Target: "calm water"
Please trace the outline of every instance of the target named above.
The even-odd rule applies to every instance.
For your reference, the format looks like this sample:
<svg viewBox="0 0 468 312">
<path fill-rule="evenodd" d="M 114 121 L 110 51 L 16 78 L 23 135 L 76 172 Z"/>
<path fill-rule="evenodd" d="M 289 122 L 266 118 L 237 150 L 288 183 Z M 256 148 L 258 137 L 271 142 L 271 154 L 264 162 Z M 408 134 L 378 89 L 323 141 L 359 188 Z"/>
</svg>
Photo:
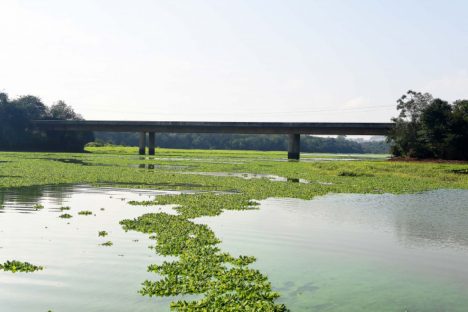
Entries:
<svg viewBox="0 0 468 312">
<path fill-rule="evenodd" d="M 196 222 L 207 223 L 223 241 L 222 248 L 235 254 L 255 255 L 258 259 L 255 266 L 268 275 L 275 289 L 282 293 L 281 301 L 295 311 L 468 311 L 468 191 L 452 190 L 440 190 L 432 192 L 410 195 L 330 195 L 307 201 L 292 199 L 269 199 L 261 202 L 259 211 L 228 211 L 217 217 L 198 218 Z M 172 212 L 170 207 L 147 207 L 129 206 L 126 201 L 149 199 L 163 191 L 78 187 L 55 187 L 0 191 L 0 263 L 11 258 L 45 266 L 45 270 L 29 274 L 0 272 L 0 311 L 155 311 L 167 311 L 172 298 L 149 298 L 140 296 L 137 292 L 143 280 L 158 278 L 145 270 L 148 264 L 161 262 L 165 259 L 146 247 L 152 244 L 145 234 L 134 232 L 123 232 L 118 222 L 123 219 L 136 217 L 144 213 L 158 211 Z M 73 219 L 60 219 L 60 206 L 70 206 Z M 95 215 L 77 216 L 79 210 L 91 210 Z M 96 233 L 101 230 L 109 231 L 109 237 L 101 238 Z M 111 248 L 98 245 L 110 239 L 114 244 Z M 36 211 L 31 207 L 41 202 L 46 208 Z"/>
</svg>

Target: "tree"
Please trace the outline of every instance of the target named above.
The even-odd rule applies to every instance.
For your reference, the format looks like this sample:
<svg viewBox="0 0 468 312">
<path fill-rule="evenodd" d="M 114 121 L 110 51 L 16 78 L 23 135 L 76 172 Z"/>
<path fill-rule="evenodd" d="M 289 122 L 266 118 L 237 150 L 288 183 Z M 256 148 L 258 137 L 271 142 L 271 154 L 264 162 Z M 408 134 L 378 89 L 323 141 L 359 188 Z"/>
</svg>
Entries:
<svg viewBox="0 0 468 312">
<path fill-rule="evenodd" d="M 60 101 L 48 108 L 38 97 L 28 95 L 12 100 L 11 101 L 6 93 L 0 93 L 0 149 L 12 149 L 33 150 L 40 149 L 70 151 L 82 151 L 85 144 L 94 140 L 93 132 L 43 132 L 31 127 L 31 121 L 44 119 L 67 120 L 79 120 L 83 118 L 80 115 L 75 113 L 73 109 L 62 101 Z"/>
<path fill-rule="evenodd" d="M 64 101 L 61 100 L 56 103 L 52 105 L 49 109 L 48 113 L 48 117 L 53 120 L 83 120 L 82 116 L 78 114 L 76 114 L 72 107 L 66 104 Z"/>
<path fill-rule="evenodd" d="M 454 102 L 450 127 L 451 127 L 451 132 L 447 139 L 448 144 L 449 148 L 447 153 L 450 158 L 455 159 L 468 159 L 468 100 L 459 100 Z"/>
<path fill-rule="evenodd" d="M 423 158 L 430 157 L 430 152 L 425 145 L 419 133 L 421 129 L 420 119 L 422 112 L 430 103 L 433 99 L 431 95 L 427 93 L 421 93 L 410 90 L 397 101 L 397 108 L 400 112 L 398 117 L 391 119 L 395 124 L 388 138 L 392 143 L 391 152 L 396 156 L 400 156 L 419 157 Z"/>
<path fill-rule="evenodd" d="M 451 104 L 440 99 L 434 99 L 430 94 L 426 93 L 415 92 L 410 90 L 397 101 L 397 108 L 400 112 L 398 117 L 391 119 L 396 123 L 390 134 L 388 139 L 391 144 L 391 151 L 396 156 L 402 156 L 422 158 L 463 159 L 468 159 L 468 100 L 460 100 Z"/>
<path fill-rule="evenodd" d="M 430 104 L 422 109 L 421 118 L 421 126 L 420 135 L 425 145 L 430 152 L 432 157 L 439 158 L 447 158 L 448 144 L 447 138 L 451 133 L 450 125 L 452 116 L 452 108 L 449 103 L 440 99 L 434 99 Z"/>
</svg>

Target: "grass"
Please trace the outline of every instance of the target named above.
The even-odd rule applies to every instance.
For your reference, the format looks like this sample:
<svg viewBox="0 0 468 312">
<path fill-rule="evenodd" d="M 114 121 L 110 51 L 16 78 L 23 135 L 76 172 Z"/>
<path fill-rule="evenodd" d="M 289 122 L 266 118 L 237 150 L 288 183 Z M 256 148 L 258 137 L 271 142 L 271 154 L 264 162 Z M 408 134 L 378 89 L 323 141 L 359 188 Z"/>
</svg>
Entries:
<svg viewBox="0 0 468 312">
<path fill-rule="evenodd" d="M 384 155 L 361 156 L 357 155 L 328 155 L 307 154 L 301 162 L 286 162 L 286 152 L 219 151 L 157 149 L 156 156 L 138 156 L 136 148 L 120 147 L 88 148 L 88 153 L 81 154 L 59 153 L 0 153 L 0 188 L 56 184 L 118 185 L 134 188 L 144 188 L 172 190 L 197 190 L 202 192 L 194 194 L 156 196 L 154 200 L 130 203 L 134 205 L 174 205 L 178 214 L 150 213 L 131 220 L 122 220 L 121 225 L 126 230 L 147 233 L 155 242 L 154 249 L 158 254 L 176 256 L 177 260 L 150 265 L 148 271 L 158 274 L 156 280 L 146 280 L 139 293 L 150 296 L 175 296 L 187 294 L 203 295 L 200 299 L 191 301 L 178 300 L 171 304 L 172 309 L 180 311 L 206 310 L 243 311 L 285 311 L 286 307 L 275 302 L 280 294 L 273 291 L 267 276 L 248 266 L 256 260 L 248 255 L 235 257 L 219 249 L 220 241 L 212 230 L 205 225 L 194 223 L 192 219 L 204 216 L 217 216 L 225 210 L 256 209 L 256 201 L 272 197 L 290 197 L 308 199 L 329 193 L 409 193 L 443 188 L 458 189 L 468 189 L 468 164 L 407 162 L 387 162 Z M 280 176 L 285 178 L 306 180 L 310 183 L 278 182 L 265 178 L 245 179 L 241 177 L 201 175 L 196 172 L 249 173 Z M 356 158 L 360 161 L 328 160 L 332 159 L 345 159 Z M 100 245 L 112 247 L 112 242 L 108 241 Z M 97 236 L 105 236 L 104 231 L 100 231 Z M 194 172 L 190 176 L 181 172 Z"/>
</svg>

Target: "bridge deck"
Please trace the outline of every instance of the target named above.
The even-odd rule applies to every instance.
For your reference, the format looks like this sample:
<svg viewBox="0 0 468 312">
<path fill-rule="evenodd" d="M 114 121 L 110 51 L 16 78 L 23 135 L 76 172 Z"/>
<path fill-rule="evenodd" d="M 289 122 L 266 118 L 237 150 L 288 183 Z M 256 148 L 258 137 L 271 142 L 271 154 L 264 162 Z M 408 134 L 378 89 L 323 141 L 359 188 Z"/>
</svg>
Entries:
<svg viewBox="0 0 468 312">
<path fill-rule="evenodd" d="M 186 133 L 232 133 L 255 134 L 308 134 L 353 135 L 386 135 L 392 127 L 393 123 L 361 123 L 339 122 L 315 122 L 311 123 L 289 122 L 195 122 L 173 121 L 96 121 L 89 120 L 83 121 L 66 121 L 43 120 L 32 122 L 36 127 L 42 130 L 57 131 L 98 131 L 121 132 L 155 132 Z"/>
<path fill-rule="evenodd" d="M 162 121 L 74 121 L 42 120 L 33 122 L 34 126 L 39 129 L 47 131 L 93 131 L 124 132 L 140 132 L 139 149 L 139 154 L 145 154 L 146 146 L 146 133 L 149 132 L 149 155 L 155 155 L 155 133 L 167 132 L 172 133 L 229 133 L 252 134 L 288 134 L 289 139 L 288 148 L 288 159 L 298 160 L 300 157 L 300 134 L 333 135 L 387 135 L 389 131 L 393 127 L 393 123 L 348 123 L 344 122 L 338 123 L 326 122 L 304 123 L 262 122 L 204 122 Z"/>
</svg>

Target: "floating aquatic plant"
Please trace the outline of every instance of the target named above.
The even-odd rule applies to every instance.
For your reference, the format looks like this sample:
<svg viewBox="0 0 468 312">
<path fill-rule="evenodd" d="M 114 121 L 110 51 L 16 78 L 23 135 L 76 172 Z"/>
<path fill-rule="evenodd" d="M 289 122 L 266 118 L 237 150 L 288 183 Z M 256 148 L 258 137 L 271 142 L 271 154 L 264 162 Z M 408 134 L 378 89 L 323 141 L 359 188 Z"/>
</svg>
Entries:
<svg viewBox="0 0 468 312">
<path fill-rule="evenodd" d="M 80 211 L 79 210 L 78 215 L 83 215 L 87 216 L 88 215 L 92 215 L 92 212 L 87 210 L 82 210 L 84 211 Z"/>
<path fill-rule="evenodd" d="M 330 192 L 339 193 L 408 193 L 440 188 L 468 188 L 466 164 L 398 163 L 369 159 L 358 162 L 341 161 L 325 162 L 280 162 L 286 156 L 283 152 L 223 151 L 159 150 L 158 166 L 150 172 L 133 167 L 143 162 L 147 165 L 155 160 L 134 158 L 137 149 L 122 147 L 92 148 L 88 151 L 102 154 L 0 153 L 0 161 L 4 161 L 0 167 L 0 188 L 36 185 L 86 183 L 95 185 L 110 184 L 136 188 L 143 188 L 205 191 L 194 195 L 174 195 L 158 196 L 154 200 L 131 203 L 149 205 L 174 205 L 178 216 L 159 213 L 144 215 L 136 219 L 122 221 L 124 229 L 147 233 L 154 241 L 153 250 L 163 255 L 174 255 L 178 260 L 150 265 L 149 270 L 159 275 L 155 279 L 144 282 L 141 294 L 157 296 L 196 294 L 204 296 L 198 300 L 188 301 L 180 300 L 173 303 L 172 308 L 181 311 L 277 311 L 285 310 L 284 306 L 276 303 L 277 293 L 273 292 L 266 276 L 250 267 L 255 258 L 247 256 L 235 257 L 219 250 L 219 240 L 207 226 L 194 223 L 191 219 L 204 216 L 215 216 L 228 209 L 255 209 L 257 204 L 253 199 L 260 200 L 270 197 L 291 197 L 307 199 Z M 278 182 L 261 179 L 246 180 L 241 177 L 228 176 L 188 175 L 177 173 L 182 167 L 184 171 L 208 172 L 246 173 L 290 177 L 311 181 L 328 181 L 327 185 Z M 50 157 L 61 158 L 78 157 L 90 166 L 80 166 L 64 162 L 50 162 Z M 63 218 L 72 218 L 70 214 L 63 214 Z M 103 246 L 111 246 L 113 242 L 106 242 Z M 104 155 L 118 153 L 119 157 Z M 320 156 L 322 158 L 338 156 Z M 119 168 L 117 175 L 115 167 Z"/>
<path fill-rule="evenodd" d="M 67 213 L 61 215 L 58 217 L 66 219 L 72 218 L 72 215 L 71 215 Z"/>
<path fill-rule="evenodd" d="M 113 242 L 112 241 L 108 241 L 99 245 L 104 246 L 108 246 L 109 247 L 113 245 Z"/>
<path fill-rule="evenodd" d="M 106 231 L 99 231 L 98 234 L 99 237 L 104 237 L 108 235 L 108 232 Z"/>
<path fill-rule="evenodd" d="M 33 208 L 37 210 L 39 209 L 43 209 L 45 207 L 41 204 L 38 203 L 34 205 Z"/>
<path fill-rule="evenodd" d="M 0 270 L 6 271 L 10 271 L 14 273 L 19 272 L 25 272 L 27 273 L 36 271 L 40 270 L 44 270 L 42 266 L 37 266 L 27 262 L 22 262 L 17 260 L 14 260 L 10 261 L 6 261 L 5 263 L 1 264 L 0 265 Z"/>
<path fill-rule="evenodd" d="M 69 206 L 63 206 L 59 208 L 61 209 L 59 210 L 63 211 L 67 211 L 71 209 Z"/>
<path fill-rule="evenodd" d="M 207 311 L 239 311 L 243 310 L 260 311 L 286 311 L 286 306 L 273 302 L 279 297 L 279 293 L 273 292 L 266 276 L 247 266 L 255 261 L 254 257 L 245 256 L 235 257 L 223 252 L 216 246 L 221 242 L 206 225 L 193 223 L 186 217 L 188 209 L 187 205 L 195 205 L 188 196 L 184 204 L 177 195 L 171 198 L 180 204 L 179 211 L 184 212 L 179 215 L 172 215 L 164 213 L 146 214 L 134 220 L 122 220 L 121 224 L 125 230 L 134 230 L 146 233 L 151 233 L 156 242 L 155 250 L 162 255 L 179 256 L 179 261 L 165 262 L 160 265 L 155 264 L 148 267 L 148 271 L 156 273 L 164 278 L 154 281 L 146 280 L 140 292 L 142 295 L 155 296 L 174 296 L 188 294 L 204 294 L 203 299 L 192 301 L 176 301 L 171 304 L 171 308 L 180 311 L 191 311 L 199 309 Z M 218 213 L 218 208 L 212 209 L 207 205 L 196 210 L 195 215 Z M 242 210 L 252 203 L 240 201 L 241 206 L 235 207 Z M 214 207 L 219 207 L 220 203 L 213 203 Z M 223 196 L 219 196 L 220 202 L 224 201 Z"/>
</svg>

